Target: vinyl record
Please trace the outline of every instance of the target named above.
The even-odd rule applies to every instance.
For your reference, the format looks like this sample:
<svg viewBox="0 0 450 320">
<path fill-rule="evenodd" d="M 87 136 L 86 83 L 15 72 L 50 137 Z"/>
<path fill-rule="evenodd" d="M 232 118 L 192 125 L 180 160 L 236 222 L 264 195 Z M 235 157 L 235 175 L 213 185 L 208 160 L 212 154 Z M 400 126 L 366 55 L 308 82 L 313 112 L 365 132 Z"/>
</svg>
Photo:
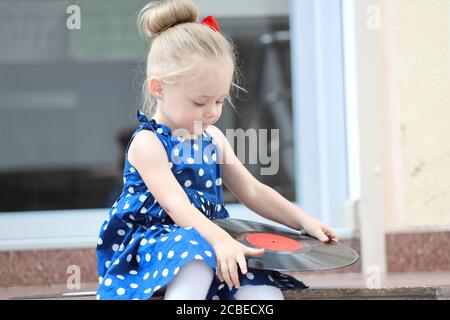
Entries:
<svg viewBox="0 0 450 320">
<path fill-rule="evenodd" d="M 334 242 L 324 243 L 316 239 L 296 231 L 256 222 L 230 218 L 213 220 L 216 224 L 230 234 L 233 238 L 247 246 L 255 248 L 264 248 L 265 252 L 263 256 L 255 257 L 247 256 L 247 263 L 249 268 L 283 271 L 314 271 L 334 269 L 348 266 L 354 263 L 359 259 L 359 255 L 351 248 L 338 242 Z"/>
</svg>

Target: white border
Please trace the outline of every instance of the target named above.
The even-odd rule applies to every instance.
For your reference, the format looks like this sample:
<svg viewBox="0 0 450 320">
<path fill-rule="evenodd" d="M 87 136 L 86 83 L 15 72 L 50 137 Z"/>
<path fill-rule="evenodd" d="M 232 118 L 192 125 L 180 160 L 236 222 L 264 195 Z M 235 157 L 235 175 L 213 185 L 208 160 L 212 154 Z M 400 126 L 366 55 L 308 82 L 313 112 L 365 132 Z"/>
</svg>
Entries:
<svg viewBox="0 0 450 320">
<path fill-rule="evenodd" d="M 90 248 L 95 247 L 97 236 L 100 230 L 101 225 L 109 209 L 94 209 L 92 210 L 74 210 L 52 211 L 10 212 L 0 213 L 0 251 L 48 249 L 71 248 Z"/>
<path fill-rule="evenodd" d="M 79 210 L 45 211 L 19 212 L 10 212 L 0 213 L 0 251 L 13 251 L 34 250 L 57 249 L 88 248 L 96 248 L 97 239 L 101 226 L 110 208 L 105 209 Z M 285 227 L 266 219 L 254 213 L 242 204 L 225 204 L 232 218 L 255 221 L 272 225 Z M 343 229 L 338 231 L 342 238 L 349 238 L 352 234 L 346 234 Z"/>
<path fill-rule="evenodd" d="M 342 0 L 343 43 L 345 73 L 344 74 L 345 78 L 346 120 L 347 151 L 348 171 L 348 177 L 349 199 L 354 200 L 360 199 L 361 195 L 361 176 L 359 138 L 359 125 L 358 92 L 356 46 L 356 39 L 354 18 L 355 14 L 353 4 L 347 0 Z"/>
<path fill-rule="evenodd" d="M 24 212 L 12 212 L 0 214 L 0 251 L 44 250 L 49 249 L 95 248 L 97 237 L 102 223 L 109 209 L 80 210 L 46 211 Z M 226 206 L 232 218 L 255 221 L 272 225 L 279 226 L 280 225 L 257 215 L 241 204 L 227 204 Z M 450 232 L 450 228 L 438 227 L 428 227 L 424 228 L 407 230 L 390 230 L 388 234 L 422 233 L 427 232 Z M 342 240 L 352 238 L 352 234 L 351 229 L 335 229 Z"/>
</svg>

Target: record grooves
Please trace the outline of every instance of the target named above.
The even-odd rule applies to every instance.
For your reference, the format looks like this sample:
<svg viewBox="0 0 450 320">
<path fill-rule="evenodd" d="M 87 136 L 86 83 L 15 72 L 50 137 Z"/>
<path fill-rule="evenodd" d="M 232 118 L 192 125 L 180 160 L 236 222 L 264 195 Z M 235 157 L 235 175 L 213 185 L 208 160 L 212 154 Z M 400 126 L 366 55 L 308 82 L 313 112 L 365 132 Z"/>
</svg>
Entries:
<svg viewBox="0 0 450 320">
<path fill-rule="evenodd" d="M 296 231 L 257 222 L 228 218 L 224 219 L 212 220 L 219 226 L 227 232 L 238 241 L 250 247 L 257 248 L 264 248 L 265 252 L 263 256 L 255 257 L 247 257 L 248 268 L 250 268 L 284 271 L 314 271 L 334 269 L 348 266 L 354 263 L 359 259 L 359 255 L 351 248 L 338 242 L 324 243 L 316 239 Z"/>
</svg>

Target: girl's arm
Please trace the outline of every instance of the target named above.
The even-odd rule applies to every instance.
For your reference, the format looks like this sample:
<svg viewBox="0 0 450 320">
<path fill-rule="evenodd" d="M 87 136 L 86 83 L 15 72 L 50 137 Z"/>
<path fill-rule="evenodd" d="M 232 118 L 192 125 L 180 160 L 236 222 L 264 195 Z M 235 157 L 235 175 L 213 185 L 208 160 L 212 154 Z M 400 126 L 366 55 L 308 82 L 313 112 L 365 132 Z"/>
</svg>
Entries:
<svg viewBox="0 0 450 320">
<path fill-rule="evenodd" d="M 181 227 L 192 226 L 212 245 L 220 239 L 227 236 L 226 232 L 208 219 L 199 211 L 192 206 L 186 194 L 176 179 L 171 171 L 166 153 L 159 139 L 151 132 L 147 130 L 142 130 L 134 138 L 129 148 L 128 155 L 128 160 L 139 173 L 143 179 L 150 192 L 175 223 Z"/>
<path fill-rule="evenodd" d="M 308 215 L 273 189 L 258 181 L 245 167 L 238 159 L 226 138 L 220 130 L 214 126 L 210 126 L 208 130 L 218 143 L 221 150 L 221 154 L 223 178 L 223 182 L 230 191 L 235 195 L 238 200 L 250 209 L 263 217 L 296 230 L 303 230 L 310 235 L 315 237 L 320 240 L 326 242 L 330 240 L 334 241 L 338 241 L 337 235 L 332 228 Z"/>
<path fill-rule="evenodd" d="M 178 226 L 185 227 L 191 226 L 197 231 L 210 243 L 216 254 L 217 264 L 216 271 L 218 276 L 221 281 L 225 281 L 229 287 L 235 286 L 239 289 L 238 264 L 243 274 L 247 273 L 247 268 L 245 256 L 259 256 L 264 254 L 264 249 L 257 249 L 248 247 L 235 240 L 225 231 L 210 220 L 197 209 L 191 205 L 189 199 L 172 172 L 169 166 L 169 162 L 165 150 L 157 136 L 153 132 L 146 130 L 142 130 L 135 137 L 131 143 L 128 153 L 128 160 L 139 173 L 143 179 L 150 192 L 155 198 L 161 206 Z"/>
</svg>

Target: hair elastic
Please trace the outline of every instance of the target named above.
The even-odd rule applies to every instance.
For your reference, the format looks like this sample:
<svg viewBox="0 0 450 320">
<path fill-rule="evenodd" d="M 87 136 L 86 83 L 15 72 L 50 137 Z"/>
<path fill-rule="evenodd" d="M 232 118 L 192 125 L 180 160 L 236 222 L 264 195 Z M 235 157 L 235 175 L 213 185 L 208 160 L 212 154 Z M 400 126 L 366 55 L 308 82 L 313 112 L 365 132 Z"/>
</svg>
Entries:
<svg viewBox="0 0 450 320">
<path fill-rule="evenodd" d="M 220 29 L 214 17 L 213 16 L 209 16 L 204 19 L 203 18 L 202 24 L 208 25 L 209 26 L 213 29 L 218 32 L 220 32 Z"/>
</svg>

